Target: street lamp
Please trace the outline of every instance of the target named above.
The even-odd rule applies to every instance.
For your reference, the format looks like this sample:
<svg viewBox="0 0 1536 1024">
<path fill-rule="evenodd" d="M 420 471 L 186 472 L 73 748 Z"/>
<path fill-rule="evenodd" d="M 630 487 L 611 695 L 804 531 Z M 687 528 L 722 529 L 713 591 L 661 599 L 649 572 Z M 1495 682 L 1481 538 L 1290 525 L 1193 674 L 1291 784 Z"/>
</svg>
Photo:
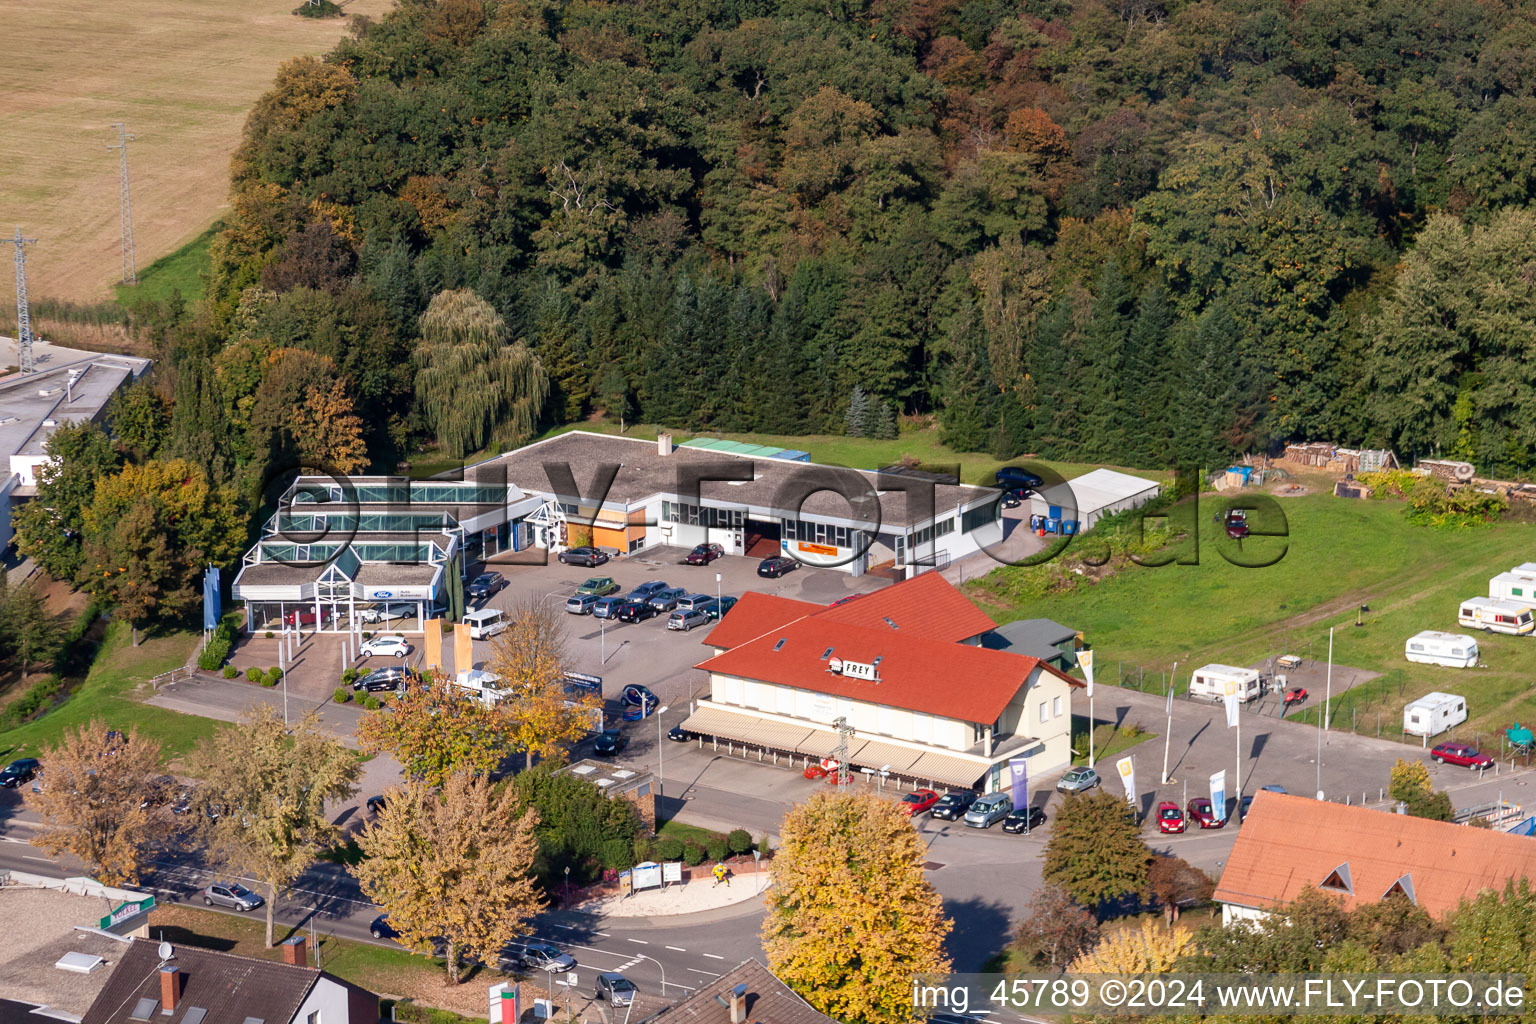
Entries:
<svg viewBox="0 0 1536 1024">
<path fill-rule="evenodd" d="M 717 572 L 715 576 L 717 584 L 717 608 L 722 598 L 722 573 Z"/>
<path fill-rule="evenodd" d="M 661 724 L 661 716 L 669 710 L 669 706 L 662 705 L 655 712 L 658 740 L 658 793 L 657 791 L 658 801 L 664 798 L 664 751 Z"/>
</svg>

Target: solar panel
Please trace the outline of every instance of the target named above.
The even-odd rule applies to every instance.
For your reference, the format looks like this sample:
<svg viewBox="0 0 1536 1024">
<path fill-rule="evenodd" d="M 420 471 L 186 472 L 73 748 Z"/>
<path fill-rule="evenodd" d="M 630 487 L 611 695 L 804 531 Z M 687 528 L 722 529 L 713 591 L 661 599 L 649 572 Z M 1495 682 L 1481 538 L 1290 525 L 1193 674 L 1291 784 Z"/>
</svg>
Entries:
<svg viewBox="0 0 1536 1024">
<path fill-rule="evenodd" d="M 188 1009 L 182 1020 L 182 1024 L 201 1024 L 208 1011 L 204 1008 L 195 1006 Z"/>
<path fill-rule="evenodd" d="M 130 1019 L 147 1021 L 153 1017 L 158 1003 L 157 999 L 150 997 L 144 997 L 139 999 L 130 1015 Z"/>
</svg>

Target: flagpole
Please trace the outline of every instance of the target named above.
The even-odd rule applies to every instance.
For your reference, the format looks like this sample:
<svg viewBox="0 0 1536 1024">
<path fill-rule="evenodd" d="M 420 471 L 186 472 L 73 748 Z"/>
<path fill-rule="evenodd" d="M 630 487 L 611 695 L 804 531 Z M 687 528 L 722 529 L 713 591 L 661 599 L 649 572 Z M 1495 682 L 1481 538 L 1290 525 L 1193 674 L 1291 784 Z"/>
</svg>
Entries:
<svg viewBox="0 0 1536 1024">
<path fill-rule="evenodd" d="M 1089 761 L 1088 768 L 1094 768 L 1095 764 L 1095 755 L 1094 738 L 1095 726 L 1093 706 L 1093 699 L 1092 684 L 1090 683 L 1088 688 L 1089 704 Z"/>
<path fill-rule="evenodd" d="M 1176 676 L 1177 662 L 1175 662 L 1170 676 L 1168 692 L 1166 697 L 1167 727 L 1165 733 L 1165 751 L 1162 774 L 1162 783 L 1166 784 L 1170 781 L 1168 768 L 1172 726 L 1173 698 Z"/>
</svg>

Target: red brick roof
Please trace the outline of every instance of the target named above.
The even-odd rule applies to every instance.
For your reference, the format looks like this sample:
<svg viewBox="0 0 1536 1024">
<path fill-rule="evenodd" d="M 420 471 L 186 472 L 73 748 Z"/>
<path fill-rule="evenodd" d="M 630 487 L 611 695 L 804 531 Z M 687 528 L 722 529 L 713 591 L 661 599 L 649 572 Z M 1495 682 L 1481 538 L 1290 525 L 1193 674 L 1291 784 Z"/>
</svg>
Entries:
<svg viewBox="0 0 1536 1024">
<path fill-rule="evenodd" d="M 701 642 L 707 646 L 722 648 L 732 648 L 748 641 L 771 629 L 777 628 L 806 615 L 822 610 L 822 605 L 751 591 L 747 591 Z"/>
<path fill-rule="evenodd" d="M 827 621 L 879 629 L 895 629 L 931 639 L 955 642 L 973 637 L 995 627 L 995 623 L 937 572 L 927 572 L 913 578 L 817 613 L 818 617 Z"/>
<path fill-rule="evenodd" d="M 1399 879 L 1407 874 L 1416 903 L 1437 919 L 1485 889 L 1501 891 L 1510 879 L 1536 875 L 1536 839 L 1285 794 L 1257 792 L 1213 895 L 1218 901 L 1263 909 L 1293 902 L 1307 886 L 1318 887 L 1345 864 L 1351 892 L 1323 889 L 1338 895 L 1349 908 L 1381 900 Z"/>
</svg>

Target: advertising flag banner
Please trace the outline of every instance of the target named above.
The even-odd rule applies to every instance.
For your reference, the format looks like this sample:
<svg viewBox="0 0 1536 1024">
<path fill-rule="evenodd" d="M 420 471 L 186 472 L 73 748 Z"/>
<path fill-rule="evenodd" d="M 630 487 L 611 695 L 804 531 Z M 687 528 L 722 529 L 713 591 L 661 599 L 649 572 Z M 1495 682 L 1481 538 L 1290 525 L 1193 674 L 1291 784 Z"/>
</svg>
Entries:
<svg viewBox="0 0 1536 1024">
<path fill-rule="evenodd" d="M 1174 691 L 1171 684 L 1166 695 L 1166 703 L 1165 714 L 1170 717 L 1173 712 Z"/>
<path fill-rule="evenodd" d="M 210 566 L 206 571 L 204 585 L 203 628 L 207 630 L 215 629 L 219 624 L 222 612 L 221 605 L 221 591 L 220 570 L 216 567 Z"/>
<path fill-rule="evenodd" d="M 1022 808 L 1028 805 L 1027 768 L 1027 758 L 1012 758 L 1009 762 L 1009 768 L 1011 780 L 1011 795 L 1014 808 Z"/>
<path fill-rule="evenodd" d="M 441 620 L 431 619 L 424 622 L 424 645 L 423 668 L 428 669 L 436 669 L 442 665 L 442 637 Z"/>
<path fill-rule="evenodd" d="M 1086 692 L 1089 697 L 1093 697 L 1094 679 L 1093 651 L 1089 649 L 1077 652 L 1078 662 L 1083 671 L 1086 684 Z"/>
<path fill-rule="evenodd" d="M 1228 729 L 1238 725 L 1239 705 L 1236 680 L 1229 680 L 1225 682 L 1224 693 L 1224 699 Z"/>
<path fill-rule="evenodd" d="M 459 672 L 468 671 L 473 668 L 473 654 L 472 641 L 469 624 L 457 623 L 455 627 L 454 644 L 455 670 Z"/>
<path fill-rule="evenodd" d="M 1129 755 L 1116 762 L 1116 769 L 1125 786 L 1127 802 L 1134 804 L 1136 799 L 1136 790 L 1133 758 Z"/>
<path fill-rule="evenodd" d="M 1226 773 L 1224 769 L 1209 776 L 1213 814 L 1217 820 L 1225 820 L 1227 816 L 1226 811 Z"/>
</svg>

